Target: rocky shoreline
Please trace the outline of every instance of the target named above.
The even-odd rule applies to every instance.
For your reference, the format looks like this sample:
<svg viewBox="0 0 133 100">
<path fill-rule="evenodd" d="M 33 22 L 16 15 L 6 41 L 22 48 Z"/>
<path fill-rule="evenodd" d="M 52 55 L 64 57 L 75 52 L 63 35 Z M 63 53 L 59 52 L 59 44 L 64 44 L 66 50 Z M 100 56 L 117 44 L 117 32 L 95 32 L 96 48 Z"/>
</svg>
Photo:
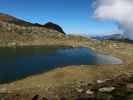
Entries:
<svg viewBox="0 0 133 100">
<path fill-rule="evenodd" d="M 87 85 L 82 85 L 77 88 L 72 88 L 72 96 L 70 97 L 68 97 L 66 93 L 66 95 L 59 96 L 61 97 L 57 99 L 58 98 L 52 99 L 55 100 L 133 100 L 133 73 L 129 73 L 131 74 L 122 74 L 113 78 L 102 80 L 98 80 L 92 84 L 88 83 Z M 0 92 L 0 99 L 3 100 L 53 100 L 46 97 L 47 96 L 41 96 L 40 94 L 28 93 L 30 94 L 22 94 L 18 92 L 14 92 L 4 93 L 3 91 L 3 94 L 1 89 Z"/>
</svg>

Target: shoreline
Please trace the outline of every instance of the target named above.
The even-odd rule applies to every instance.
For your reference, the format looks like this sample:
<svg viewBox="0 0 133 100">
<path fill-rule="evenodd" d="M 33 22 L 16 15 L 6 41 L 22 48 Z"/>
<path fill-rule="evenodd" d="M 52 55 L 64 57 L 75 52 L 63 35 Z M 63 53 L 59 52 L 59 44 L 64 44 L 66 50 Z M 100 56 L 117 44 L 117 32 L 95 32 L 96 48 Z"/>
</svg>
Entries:
<svg viewBox="0 0 133 100">
<path fill-rule="evenodd" d="M 65 90 L 64 92 L 68 93 L 72 92 L 70 91 L 71 89 L 69 88 L 75 89 L 77 86 L 84 85 L 87 83 L 92 83 L 97 80 L 101 80 L 108 79 L 115 77 L 122 74 L 133 72 L 133 66 L 132 68 L 133 62 L 133 44 L 124 43 L 112 41 L 99 41 L 88 39 L 83 39 L 76 37 L 77 38 L 73 38 L 69 37 L 71 38 L 61 38 L 56 40 L 52 39 L 47 40 L 43 41 L 46 42 L 43 44 L 52 45 L 59 45 L 77 47 L 84 47 L 91 48 L 94 52 L 99 53 L 110 55 L 120 58 L 123 62 L 124 60 L 123 64 L 113 65 L 89 65 L 71 66 L 67 66 L 63 68 L 58 68 L 50 71 L 46 73 L 42 73 L 38 75 L 28 77 L 24 79 L 20 80 L 7 84 L 1 84 L 0 86 L 0 90 L 5 89 L 7 92 L 23 94 L 31 94 L 30 96 L 34 94 L 45 95 L 46 97 L 50 97 L 48 96 L 54 97 L 56 94 L 58 98 L 63 92 L 63 90 Z M 68 95 L 68 97 L 71 97 L 71 95 Z M 56 99 L 54 100 L 58 100 L 60 99 Z M 42 93 L 44 92 L 45 94 Z M 76 93 L 75 96 L 77 95 Z"/>
</svg>

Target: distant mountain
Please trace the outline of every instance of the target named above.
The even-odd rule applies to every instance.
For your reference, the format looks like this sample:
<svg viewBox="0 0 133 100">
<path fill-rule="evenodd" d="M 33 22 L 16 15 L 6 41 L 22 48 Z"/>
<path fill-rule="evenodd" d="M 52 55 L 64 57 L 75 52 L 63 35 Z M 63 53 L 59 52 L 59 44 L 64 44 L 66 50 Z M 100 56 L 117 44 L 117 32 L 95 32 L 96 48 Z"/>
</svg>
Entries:
<svg viewBox="0 0 133 100">
<path fill-rule="evenodd" d="M 121 34 L 114 34 L 110 35 L 98 36 L 92 37 L 99 40 L 107 40 L 114 39 L 115 40 L 120 39 L 124 39 L 124 36 Z"/>
<path fill-rule="evenodd" d="M 110 35 L 98 36 L 92 37 L 93 39 L 102 40 L 110 40 L 124 42 L 133 43 L 133 40 L 132 40 L 125 38 L 123 34 L 114 34 Z"/>
</svg>

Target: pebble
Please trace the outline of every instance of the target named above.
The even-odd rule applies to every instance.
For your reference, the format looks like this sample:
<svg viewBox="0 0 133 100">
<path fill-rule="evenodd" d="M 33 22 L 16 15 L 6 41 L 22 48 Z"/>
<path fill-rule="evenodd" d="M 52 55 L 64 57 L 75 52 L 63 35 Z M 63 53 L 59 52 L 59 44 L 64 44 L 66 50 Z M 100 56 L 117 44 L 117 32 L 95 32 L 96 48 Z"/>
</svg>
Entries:
<svg viewBox="0 0 133 100">
<path fill-rule="evenodd" d="M 97 80 L 97 83 L 100 84 L 104 82 L 103 80 Z"/>
<path fill-rule="evenodd" d="M 116 88 L 114 87 L 102 87 L 104 88 L 100 88 L 99 91 L 100 92 L 111 92 Z"/>
<path fill-rule="evenodd" d="M 84 90 L 85 89 L 77 89 L 77 92 L 82 93 Z"/>
<path fill-rule="evenodd" d="M 130 85 L 130 83 L 126 85 L 127 90 L 132 91 L 133 91 L 133 84 L 131 83 Z"/>
<path fill-rule="evenodd" d="M 93 95 L 95 93 L 89 89 L 86 91 L 86 94 L 91 95 Z"/>
<path fill-rule="evenodd" d="M 107 79 L 105 80 L 97 80 L 97 83 L 100 84 L 101 84 L 107 81 Z"/>
</svg>

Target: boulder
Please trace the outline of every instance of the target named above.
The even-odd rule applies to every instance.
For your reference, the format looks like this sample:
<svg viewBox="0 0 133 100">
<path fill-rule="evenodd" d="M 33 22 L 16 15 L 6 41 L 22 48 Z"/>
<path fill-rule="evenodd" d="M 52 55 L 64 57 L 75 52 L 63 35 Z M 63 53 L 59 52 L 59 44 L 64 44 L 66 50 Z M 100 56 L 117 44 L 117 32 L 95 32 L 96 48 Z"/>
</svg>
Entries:
<svg viewBox="0 0 133 100">
<path fill-rule="evenodd" d="M 114 89 L 115 91 L 115 87 L 102 87 L 104 88 L 100 88 L 99 91 L 100 92 L 108 92 L 109 93 L 113 91 Z"/>
<path fill-rule="evenodd" d="M 95 93 L 89 89 L 86 91 L 87 96 L 88 95 L 93 95 Z"/>
<path fill-rule="evenodd" d="M 84 91 L 84 89 L 77 89 L 75 90 L 79 93 L 83 93 Z"/>
<path fill-rule="evenodd" d="M 133 83 L 128 83 L 126 86 L 126 87 L 129 92 L 133 92 Z"/>
</svg>

